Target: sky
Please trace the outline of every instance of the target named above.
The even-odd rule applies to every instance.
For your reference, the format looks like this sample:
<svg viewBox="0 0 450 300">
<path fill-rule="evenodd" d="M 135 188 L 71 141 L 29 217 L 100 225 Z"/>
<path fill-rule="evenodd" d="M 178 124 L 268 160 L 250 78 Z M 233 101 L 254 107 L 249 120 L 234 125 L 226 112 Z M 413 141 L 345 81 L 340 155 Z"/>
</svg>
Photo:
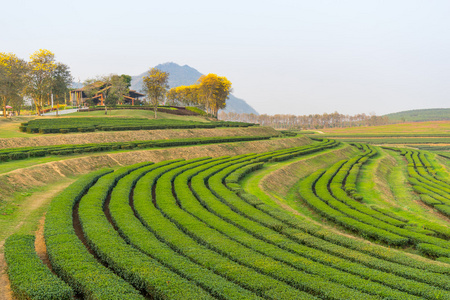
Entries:
<svg viewBox="0 0 450 300">
<path fill-rule="evenodd" d="M 37 49 L 48 49 L 55 53 L 56 60 L 69 65 L 76 82 L 99 75 L 118 74 L 138 75 L 161 63 L 174 62 L 180 65 L 189 65 L 204 74 L 213 73 L 226 77 L 233 83 L 233 95 L 243 99 L 260 113 L 305 115 L 337 112 L 345 114 L 374 113 L 378 115 L 411 109 L 450 108 L 450 0 L 313 0 L 288 0 L 268 1 L 262 0 L 192 1 L 135 1 L 84 1 L 28 1 L 15 0 L 2 4 L 2 15 L 0 19 L 0 52 L 11 52 L 26 60 Z"/>
</svg>

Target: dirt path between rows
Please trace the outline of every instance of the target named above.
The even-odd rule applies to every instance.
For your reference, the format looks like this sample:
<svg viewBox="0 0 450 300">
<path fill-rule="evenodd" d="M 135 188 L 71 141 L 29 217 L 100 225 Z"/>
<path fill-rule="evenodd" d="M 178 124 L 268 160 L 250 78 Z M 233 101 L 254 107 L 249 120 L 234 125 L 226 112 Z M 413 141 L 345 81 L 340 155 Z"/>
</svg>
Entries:
<svg viewBox="0 0 450 300">
<path fill-rule="evenodd" d="M 226 155 L 238 155 L 251 152 L 258 153 L 279 149 L 299 146 L 311 143 L 310 139 L 303 137 L 297 138 L 275 139 L 258 141 L 203 145 L 198 146 L 167 148 L 148 150 L 140 150 L 125 152 L 106 154 L 98 154 L 89 156 L 50 162 L 29 167 L 0 174 L 0 188 L 2 195 L 6 197 L 13 194 L 14 192 L 26 190 L 33 187 L 41 186 L 56 182 L 67 176 L 83 174 L 106 167 L 115 167 L 148 161 L 157 162 L 177 158 L 191 159 L 208 156 L 215 157 Z"/>
<path fill-rule="evenodd" d="M 64 182 L 56 185 L 54 187 L 43 192 L 37 192 L 30 196 L 21 206 L 23 208 L 20 213 L 21 221 L 14 227 L 9 230 L 8 236 L 18 231 L 23 225 L 31 214 L 45 204 L 74 181 L 75 180 L 65 180 Z M 0 300 L 11 300 L 13 299 L 8 277 L 6 271 L 6 263 L 4 257 L 3 247 L 5 240 L 1 240 L 0 243 Z M 37 242 L 36 248 L 41 259 L 45 259 L 46 253 L 45 243 L 43 239 L 43 231 L 44 217 L 41 217 L 40 224 L 36 233 L 37 237 L 36 244 Z"/>
</svg>

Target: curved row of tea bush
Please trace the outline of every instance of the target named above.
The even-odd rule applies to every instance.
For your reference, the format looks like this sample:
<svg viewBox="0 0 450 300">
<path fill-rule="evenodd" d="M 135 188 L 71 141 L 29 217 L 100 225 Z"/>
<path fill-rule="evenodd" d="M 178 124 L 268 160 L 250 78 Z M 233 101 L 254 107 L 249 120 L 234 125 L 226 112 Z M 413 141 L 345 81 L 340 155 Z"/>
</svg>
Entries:
<svg viewBox="0 0 450 300">
<path fill-rule="evenodd" d="M 240 165 L 233 165 L 225 168 L 221 167 L 211 168 L 192 179 L 192 190 L 196 193 L 197 197 L 209 210 L 225 220 L 243 229 L 255 237 L 251 238 L 248 234 L 239 233 L 230 229 L 230 225 L 226 223 L 218 230 L 237 240 L 248 247 L 314 274 L 320 275 L 327 274 L 326 278 L 339 283 L 373 294 L 378 294 L 386 297 L 402 299 L 409 296 L 392 290 L 388 286 L 420 295 L 428 294 L 428 298 L 436 293 L 436 289 L 420 283 L 414 282 L 385 273 L 374 270 L 340 258 L 331 256 L 327 253 L 322 252 L 313 248 L 303 246 L 279 234 L 289 230 L 293 234 L 292 229 L 286 229 L 278 224 L 273 223 L 266 227 L 253 220 L 249 220 L 245 214 L 239 212 L 245 212 L 235 194 L 229 190 L 222 184 L 223 178 Z M 215 168 L 224 169 L 208 178 L 209 189 L 202 183 L 209 174 L 216 172 Z M 216 228 L 221 221 L 211 219 L 209 226 Z M 255 238 L 263 240 L 269 244 L 258 243 Z M 206 220 L 206 215 L 197 215 L 199 219 Z M 367 283 L 355 274 L 372 281 Z M 304 266 L 299 256 L 305 257 Z M 287 251 L 282 251 L 271 245 L 275 245 Z M 265 217 L 256 216 L 255 219 L 260 220 Z M 376 282 L 384 283 L 384 285 L 377 284 Z M 291 256 L 287 253 L 296 253 Z M 227 205 L 222 204 L 219 199 Z M 214 199 L 216 195 L 218 199 Z"/>
<path fill-rule="evenodd" d="M 260 273 L 281 281 L 301 290 L 310 291 L 317 295 L 331 299 L 338 299 L 342 298 L 351 299 L 372 298 L 371 296 L 348 288 L 321 276 L 305 272 L 307 261 L 301 262 L 299 257 L 286 251 L 279 250 L 276 258 L 266 253 L 274 247 L 263 242 L 259 243 L 261 248 L 257 250 L 244 244 L 241 240 L 237 240 L 239 234 L 246 234 L 239 229 L 226 222 L 220 222 L 220 219 L 209 213 L 195 215 L 180 208 L 179 204 L 182 208 L 184 201 L 179 193 L 176 198 L 172 192 L 172 182 L 181 170 L 176 169 L 161 176 L 157 183 L 155 193 L 155 204 L 165 216 L 200 244 L 205 244 L 216 252 L 229 257 L 239 263 L 255 270 Z M 209 205 L 208 201 L 201 197 L 202 205 Z M 195 176 L 192 180 L 192 190 L 197 183 L 194 179 L 199 177 Z M 184 194 L 188 193 L 188 187 L 186 183 Z M 257 244 L 258 239 L 250 238 Z M 224 233 L 232 229 L 233 233 Z M 237 163 L 234 161 L 226 164 L 232 164 Z M 209 166 L 210 171 L 214 169 Z"/>
<path fill-rule="evenodd" d="M 63 281 L 51 272 L 49 268 L 45 266 L 35 252 L 35 236 L 31 235 L 26 235 L 14 234 L 7 238 L 4 245 L 5 253 L 5 259 L 8 266 L 7 274 L 8 273 L 10 285 L 17 299 L 56 300 L 62 299 L 67 300 L 72 299 L 74 295 L 73 290 Z"/>
<path fill-rule="evenodd" d="M 133 207 L 137 216 L 144 225 L 162 241 L 177 252 L 188 258 L 198 264 L 251 291 L 265 298 L 274 299 L 314 299 L 314 297 L 297 290 L 284 283 L 260 273 L 233 260 L 214 251 L 204 244 L 200 244 L 194 239 L 186 234 L 178 227 L 163 215 L 152 203 L 152 192 L 157 181 L 164 173 L 171 169 L 167 169 L 149 173 L 141 178 L 137 183 L 134 190 L 133 201 Z"/>
<path fill-rule="evenodd" d="M 435 170 L 436 164 L 425 155 L 425 153 L 412 149 L 386 148 L 398 152 L 405 157 L 408 163 L 407 169 L 408 173 L 408 179 L 413 188 L 419 195 L 421 200 L 426 204 L 435 208 L 442 213 L 450 217 L 450 183 L 447 182 L 437 174 Z M 450 247 L 445 247 L 424 241 L 417 245 L 417 249 L 424 254 L 434 257 L 450 257 Z M 424 227 L 431 230 L 446 237 L 450 236 L 448 229 L 437 226 L 426 226 Z"/>
<path fill-rule="evenodd" d="M 195 284 L 181 277 L 162 265 L 158 262 L 126 243 L 114 229 L 103 212 L 103 207 L 109 193 L 114 187 L 117 181 L 135 169 L 147 166 L 148 162 L 122 168 L 115 172 L 102 177 L 94 186 L 90 188 L 86 195 L 80 200 L 79 213 L 80 222 L 89 247 L 97 254 L 97 257 L 116 273 L 139 290 L 143 290 L 149 295 L 155 298 L 176 299 L 186 298 L 191 299 L 214 299 L 211 295 Z M 160 284 L 163 282 L 170 282 L 170 284 Z"/>
<path fill-rule="evenodd" d="M 187 161 L 169 161 L 151 165 L 147 163 L 122 168 L 115 172 L 101 177 L 99 173 L 83 183 L 76 195 L 67 194 L 56 203 L 46 225 L 46 241 L 51 244 L 52 235 L 63 239 L 70 251 L 53 251 L 52 264 L 59 259 L 60 267 L 58 274 L 85 298 L 100 299 L 131 299 L 146 296 L 171 299 L 207 299 L 211 298 L 228 299 L 315 299 L 315 297 L 330 299 L 405 299 L 449 297 L 450 282 L 445 269 L 432 264 L 429 272 L 421 269 L 425 262 L 410 263 L 415 267 L 389 262 L 355 250 L 343 251 L 344 247 L 306 233 L 286 215 L 267 213 L 262 202 L 250 205 L 239 197 L 245 194 L 240 188 L 236 193 L 228 189 L 223 183 L 236 184 L 241 176 L 258 168 L 265 162 L 298 157 L 337 145 L 331 141 L 323 141 L 300 147 L 270 152 L 212 159 L 203 158 Z M 85 238 L 78 239 L 73 226 L 79 218 Z M 100 271 L 105 272 L 105 285 L 99 283 Z M 227 178 L 233 173 L 240 174 L 232 180 Z M 81 259 L 78 266 L 73 262 L 75 258 Z M 403 260 L 393 254 L 393 260 Z M 76 268 L 70 273 L 64 268 Z M 55 241 L 52 249 L 59 249 Z M 81 197 L 79 208 L 75 205 Z M 73 250 L 79 252 L 76 258 Z M 332 249 L 322 249 L 329 245 Z M 62 267 L 64 259 L 68 263 Z"/>
<path fill-rule="evenodd" d="M 71 185 L 56 197 L 52 201 L 46 216 L 44 231 L 44 235 L 48 254 L 53 270 L 78 293 L 89 299 L 144 299 L 144 297 L 128 283 L 116 275 L 109 269 L 104 266 L 91 254 L 77 235 L 74 228 L 73 210 L 77 203 L 89 188 L 100 178 L 113 170 L 101 170 L 86 175 Z"/>
<path fill-rule="evenodd" d="M 434 244 L 436 246 L 444 248 L 450 248 L 450 243 L 446 240 L 420 233 L 397 227 L 401 226 L 402 222 L 392 218 L 388 224 L 385 219 L 381 218 L 377 219 L 366 213 L 362 213 L 348 205 L 352 202 L 350 198 L 345 199 L 345 193 L 341 192 L 341 188 L 339 184 L 335 185 L 332 184 L 333 180 L 337 175 L 346 163 L 346 161 L 342 161 L 329 168 L 326 172 L 319 174 L 315 174 L 316 177 L 311 180 L 306 180 L 303 184 L 300 193 L 304 195 L 305 200 L 315 209 L 328 218 L 348 228 L 377 239 L 384 241 L 389 244 L 396 245 L 405 245 L 411 243 L 416 245 L 420 243 Z M 312 194 L 306 190 L 307 188 L 312 189 Z"/>
<path fill-rule="evenodd" d="M 300 220 L 290 215 L 285 211 L 271 205 L 268 205 L 258 200 L 255 196 L 239 191 L 236 195 L 247 203 L 247 209 L 240 209 L 241 212 L 247 211 L 245 216 L 270 228 L 274 226 L 276 219 L 282 224 L 276 224 L 275 228 L 279 228 L 281 232 L 293 240 L 303 245 L 323 251 L 325 260 L 332 257 L 329 254 L 344 258 L 352 262 L 356 262 L 362 265 L 375 269 L 381 270 L 407 278 L 448 289 L 450 289 L 450 282 L 448 276 L 438 273 L 448 273 L 449 270 L 445 267 L 427 264 L 412 258 L 400 252 L 387 251 L 381 246 L 368 244 L 364 242 L 341 235 L 337 235 L 327 230 L 322 229 L 319 225 L 304 220 Z M 241 170 L 252 167 L 252 163 L 250 165 L 239 168 L 225 177 L 223 181 L 228 182 L 228 178 L 232 177 L 236 173 L 241 173 Z M 226 193 L 226 198 L 227 202 L 235 196 Z M 304 251 L 303 254 L 309 253 L 309 251 Z M 239 204 L 239 199 L 234 201 Z M 236 205 L 232 208 L 236 211 Z M 317 260 L 313 255 L 312 259 Z"/>
<path fill-rule="evenodd" d="M 21 123 L 20 131 L 30 133 L 44 133 L 42 134 L 55 133 L 84 132 L 90 132 L 98 130 L 109 131 L 140 130 L 173 129 L 206 128 L 229 127 L 248 127 L 258 125 L 251 123 L 222 121 L 210 122 L 189 121 L 172 119 L 157 119 L 135 118 L 103 117 L 79 117 L 77 118 L 63 118 L 41 119 L 36 119 L 25 123 Z"/>
<path fill-rule="evenodd" d="M 35 157 L 43 157 L 49 155 L 67 155 L 98 152 L 133 149 L 143 149 L 165 147 L 172 147 L 205 144 L 237 142 L 264 140 L 272 138 L 268 136 L 231 136 L 229 137 L 217 137 L 195 138 L 183 139 L 161 140 L 139 141 L 103 143 L 89 144 L 67 145 L 45 146 L 32 147 L 16 148 L 0 149 L 0 162 L 5 162 L 11 160 L 17 160 Z"/>
<path fill-rule="evenodd" d="M 134 184 L 144 175 L 152 171 L 156 173 L 167 171 L 183 164 L 175 161 L 170 161 L 157 164 L 150 167 L 137 170 L 120 180 L 111 195 L 111 200 L 109 206 L 111 217 L 121 236 L 129 243 L 133 245 L 146 254 L 155 259 L 162 264 L 183 277 L 193 281 L 216 297 L 226 299 L 259 299 L 255 294 L 235 284 L 206 268 L 197 264 L 173 250 L 166 244 L 162 242 L 151 232 L 147 230 L 139 220 L 135 218 L 133 210 L 129 202 Z"/>
</svg>

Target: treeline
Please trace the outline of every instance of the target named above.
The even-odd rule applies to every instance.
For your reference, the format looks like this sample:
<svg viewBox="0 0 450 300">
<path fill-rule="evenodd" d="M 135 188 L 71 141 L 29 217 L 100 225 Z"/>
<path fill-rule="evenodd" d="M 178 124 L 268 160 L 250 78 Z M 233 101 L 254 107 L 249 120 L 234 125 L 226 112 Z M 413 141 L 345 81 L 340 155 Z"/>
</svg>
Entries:
<svg viewBox="0 0 450 300">
<path fill-rule="evenodd" d="M 44 105 L 50 105 L 51 101 L 56 104 L 65 99 L 73 80 L 68 65 L 56 61 L 54 53 L 45 49 L 40 49 L 32 54 L 28 62 L 12 53 L 0 52 L 0 106 L 3 111 L 3 116 L 6 117 L 6 109 L 12 109 L 19 114 L 21 109 L 24 104 L 24 98 L 31 98 L 39 115 Z"/>
<path fill-rule="evenodd" d="M 232 112 L 227 113 L 223 111 L 219 113 L 219 120 L 246 122 L 259 124 L 262 126 L 270 126 L 277 129 L 316 129 L 327 128 L 348 127 L 369 126 L 373 126 L 389 124 L 390 120 L 386 117 L 373 115 L 359 114 L 353 116 L 349 115 L 340 114 L 336 112 L 330 114 L 326 113 L 322 114 L 306 115 L 301 115 L 299 116 L 287 114 L 282 114 L 270 115 L 264 114 L 260 115 L 243 113 L 243 114 Z"/>
</svg>

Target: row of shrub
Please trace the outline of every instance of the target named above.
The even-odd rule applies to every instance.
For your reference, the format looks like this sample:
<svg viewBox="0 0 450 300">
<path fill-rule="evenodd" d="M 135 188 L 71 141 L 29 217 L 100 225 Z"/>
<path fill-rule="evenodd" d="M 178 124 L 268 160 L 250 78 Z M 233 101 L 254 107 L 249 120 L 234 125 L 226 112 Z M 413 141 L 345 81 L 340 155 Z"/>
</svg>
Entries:
<svg viewBox="0 0 450 300">
<path fill-rule="evenodd" d="M 81 198 L 97 180 L 106 174 L 111 173 L 113 170 L 101 170 L 86 175 L 71 185 L 56 197 L 52 201 L 46 217 L 44 232 L 48 256 L 54 271 L 79 294 L 89 299 L 144 299 L 144 297 L 128 283 L 104 266 L 91 254 L 77 235 L 74 228 L 73 211 L 78 202 Z"/>
<path fill-rule="evenodd" d="M 8 273 L 10 285 L 17 299 L 26 299 L 45 300 L 49 299 L 56 300 L 62 299 L 67 300 L 73 299 L 74 293 L 72 289 L 63 281 L 51 272 L 49 268 L 42 263 L 35 251 L 35 236 L 29 235 L 14 234 L 7 238 L 4 245 L 5 253 L 5 259 L 8 266 L 7 274 Z"/>
<path fill-rule="evenodd" d="M 338 257 L 342 257 L 369 267 L 384 271 L 404 277 L 436 286 L 448 289 L 450 283 L 447 276 L 431 272 L 447 273 L 448 275 L 449 270 L 442 266 L 428 264 L 422 261 L 417 260 L 397 251 L 385 251 L 385 249 L 375 244 L 368 244 L 362 241 L 335 234 L 313 223 L 299 219 L 290 215 L 283 210 L 264 203 L 256 198 L 255 196 L 240 192 L 238 194 L 242 200 L 250 205 L 247 216 L 253 216 L 255 221 L 270 227 L 274 225 L 274 220 L 266 217 L 262 212 L 282 222 L 282 225 L 277 224 L 278 228 L 283 228 L 282 232 L 299 243 L 322 251 L 326 254 L 329 253 Z M 247 196 L 252 196 L 259 202 L 257 206 L 254 205 L 254 201 L 249 201 Z M 225 177 L 224 182 L 235 173 L 231 172 L 229 177 Z M 231 195 L 227 195 L 226 200 L 232 199 Z M 242 169 L 237 169 L 236 173 L 240 173 Z M 230 181 L 234 184 L 234 179 Z M 308 250 L 303 253 L 309 253 Z"/>
<path fill-rule="evenodd" d="M 344 210 L 347 211 L 347 215 L 351 216 L 363 222 L 388 231 L 392 233 L 396 234 L 400 236 L 407 237 L 411 242 L 415 244 L 422 243 L 427 243 L 434 244 L 439 247 L 450 248 L 450 243 L 442 239 L 431 236 L 428 236 L 422 233 L 417 232 L 413 232 L 410 230 L 399 228 L 393 225 L 401 226 L 401 223 L 397 224 L 396 225 L 394 221 L 390 221 L 388 224 L 385 219 L 381 222 L 372 218 L 372 217 L 365 215 L 361 215 L 357 212 L 349 210 L 347 207 L 342 207 L 342 206 L 338 209 L 342 211 Z"/>
<path fill-rule="evenodd" d="M 244 231 L 216 215 L 233 214 L 230 208 L 219 201 L 213 201 L 211 192 L 204 184 L 204 177 L 219 170 L 225 166 L 234 165 L 240 160 L 234 160 L 214 166 L 200 166 L 207 170 L 192 177 L 191 187 L 197 197 L 198 201 L 194 210 L 189 209 L 184 206 L 187 200 L 184 196 L 190 193 L 188 183 L 184 183 L 184 193 L 177 193 L 177 198 L 174 197 L 171 191 L 172 182 L 182 169 L 173 170 L 161 176 L 156 185 L 156 205 L 165 216 L 199 243 L 207 245 L 219 253 L 272 278 L 283 281 L 296 288 L 332 299 L 343 297 L 347 299 L 356 299 L 365 297 L 369 299 L 373 296 L 356 291 L 337 283 L 312 273 L 310 268 L 306 274 L 309 264 L 307 260 L 302 260 L 294 254 L 267 243 L 262 242 Z M 200 184 L 205 186 L 200 195 L 198 188 Z M 177 205 L 177 199 L 182 208 Z M 228 213 L 222 211 L 224 208 Z"/>
<path fill-rule="evenodd" d="M 361 234 L 380 240 L 393 245 L 406 245 L 410 243 L 426 243 L 445 248 L 449 248 L 450 244 L 448 241 L 421 233 L 397 227 L 395 226 L 402 226 L 403 222 L 397 220 L 376 212 L 377 211 L 370 212 L 370 208 L 363 209 L 363 207 L 346 195 L 341 189 L 342 179 L 335 184 L 333 182 L 340 170 L 346 163 L 346 161 L 341 161 L 333 166 L 325 172 L 320 173 L 316 173 L 314 178 L 309 180 L 305 180 L 300 191 L 305 201 L 327 218 Z M 312 192 L 305 190 L 311 188 Z M 357 207 L 360 211 L 353 209 Z M 353 159 L 353 164 L 357 161 Z"/>
<path fill-rule="evenodd" d="M 153 205 L 149 205 L 152 200 L 152 190 L 157 181 L 169 168 L 158 172 L 150 173 L 143 177 L 138 181 L 134 190 L 133 203 L 136 214 L 143 224 L 161 240 L 176 251 L 200 265 L 205 267 L 229 280 L 238 284 L 266 298 L 291 299 L 313 299 L 313 297 L 294 289 L 282 282 L 261 274 L 254 270 L 236 262 L 227 256 L 224 256 L 212 250 L 206 245 L 197 243 L 192 237 L 187 235 L 168 219 Z M 172 197 L 171 188 L 162 195 L 155 190 L 155 195 L 161 197 L 165 194 Z"/>
<path fill-rule="evenodd" d="M 134 184 L 143 176 L 149 172 L 163 172 L 184 164 L 176 161 L 170 161 L 157 164 L 150 167 L 137 170 L 120 180 L 112 192 L 109 207 L 111 218 L 122 237 L 129 243 L 181 276 L 196 283 L 215 297 L 226 299 L 257 299 L 258 297 L 253 293 L 235 284 L 216 274 L 210 270 L 194 262 L 171 249 L 168 245 L 162 242 L 151 232 L 147 230 L 137 218 L 135 218 L 133 210 L 129 202 L 129 198 Z M 189 298 L 194 298 L 195 295 L 190 295 Z M 186 293 L 184 296 L 189 297 Z"/>
<path fill-rule="evenodd" d="M 59 155 L 63 156 L 67 155 L 118 150 L 139 149 L 166 147 L 184 146 L 206 144 L 236 142 L 248 141 L 265 140 L 272 138 L 268 136 L 232 136 L 228 137 L 216 137 L 196 138 L 164 140 L 137 141 L 90 144 L 64 145 L 34 147 L 0 149 L 0 162 L 6 162 L 12 160 L 17 160 L 38 157 L 43 157 L 49 155 Z"/>
<path fill-rule="evenodd" d="M 450 184 L 446 182 L 444 178 L 439 177 L 435 170 L 436 166 L 434 162 L 428 158 L 425 154 L 416 150 L 410 149 L 386 148 L 398 152 L 405 157 L 408 163 L 407 169 L 408 173 L 408 180 L 414 189 L 419 195 L 421 200 L 426 204 L 433 207 L 445 215 L 450 216 Z M 424 254 L 434 257 L 438 257 L 445 256 L 450 257 L 450 251 L 447 249 L 442 249 L 450 247 L 424 242 L 417 246 L 419 251 Z M 449 237 L 450 233 L 448 229 L 431 224 L 429 224 L 424 227 L 433 231 L 439 234 L 445 238 Z"/>
<path fill-rule="evenodd" d="M 235 169 L 241 166 L 234 164 L 211 176 L 208 180 L 209 189 L 223 202 L 230 206 L 233 212 L 238 212 L 245 218 L 253 218 L 255 223 L 265 223 L 266 228 L 262 227 L 257 224 L 248 222 L 244 219 L 239 220 L 238 216 L 234 217 L 236 225 L 251 233 L 255 236 L 288 251 L 304 257 L 311 261 L 307 261 L 307 267 L 310 272 L 317 272 L 317 274 L 327 274 L 327 278 L 340 283 L 369 293 L 382 295 L 383 297 L 403 299 L 411 296 L 386 288 L 386 286 L 397 289 L 402 290 L 421 296 L 427 295 L 429 297 L 436 293 L 436 289 L 425 284 L 416 282 L 369 268 L 360 264 L 337 257 L 330 256 L 330 254 L 310 247 L 304 246 L 275 233 L 271 233 L 270 229 L 289 235 L 296 235 L 291 228 L 286 228 L 286 226 L 257 212 L 255 208 L 251 206 L 245 206 L 240 199 L 223 185 L 226 176 Z M 232 222 L 231 219 L 232 212 L 225 213 L 223 208 L 220 212 L 217 209 L 215 213 Z M 364 282 L 359 278 L 344 272 L 358 275 L 374 282 L 369 283 Z M 288 255 L 284 254 L 276 258 L 281 261 L 287 261 Z M 266 251 L 274 255 L 276 249 L 270 249 L 270 246 L 266 246 Z M 203 173 L 206 174 L 215 172 L 214 167 Z M 249 247 L 257 247 L 255 246 L 247 245 L 243 240 L 239 241 Z M 292 265 L 299 264 L 298 257 L 296 262 L 291 262 Z M 208 205 L 214 200 L 209 197 Z M 332 269 L 327 269 L 325 265 L 329 265 Z M 234 238 L 238 235 L 230 233 Z M 194 189 L 194 180 L 192 183 L 192 189 Z M 226 229 L 220 229 L 221 233 Z M 377 284 L 376 282 L 382 283 L 383 285 Z M 205 193 L 205 187 L 202 187 Z M 258 251 L 264 251 L 262 248 Z"/>
<path fill-rule="evenodd" d="M 224 121 L 205 122 L 167 119 L 124 118 L 114 117 L 109 117 L 81 118 L 67 118 L 45 119 L 37 119 L 22 123 L 18 130 L 29 133 L 40 133 L 44 134 L 55 133 L 84 132 L 90 132 L 98 130 L 109 131 L 140 130 L 173 129 L 206 128 L 229 127 L 244 127 L 255 126 L 256 124 L 251 123 Z"/>
<path fill-rule="evenodd" d="M 79 216 L 84 235 L 90 248 L 95 252 L 98 258 L 117 274 L 123 278 L 139 290 L 143 290 L 149 295 L 155 298 L 174 299 L 180 299 L 186 297 L 192 299 L 214 299 L 208 293 L 193 283 L 185 279 L 174 273 L 159 263 L 128 244 L 124 241 L 110 223 L 103 211 L 103 207 L 110 191 L 112 190 L 119 179 L 128 174 L 135 169 L 145 167 L 149 163 L 143 163 L 131 166 L 124 167 L 113 173 L 102 177 L 94 186 L 90 188 L 87 194 L 81 199 L 79 207 Z M 170 282 L 170 284 L 161 284 L 161 282 Z"/>
</svg>

